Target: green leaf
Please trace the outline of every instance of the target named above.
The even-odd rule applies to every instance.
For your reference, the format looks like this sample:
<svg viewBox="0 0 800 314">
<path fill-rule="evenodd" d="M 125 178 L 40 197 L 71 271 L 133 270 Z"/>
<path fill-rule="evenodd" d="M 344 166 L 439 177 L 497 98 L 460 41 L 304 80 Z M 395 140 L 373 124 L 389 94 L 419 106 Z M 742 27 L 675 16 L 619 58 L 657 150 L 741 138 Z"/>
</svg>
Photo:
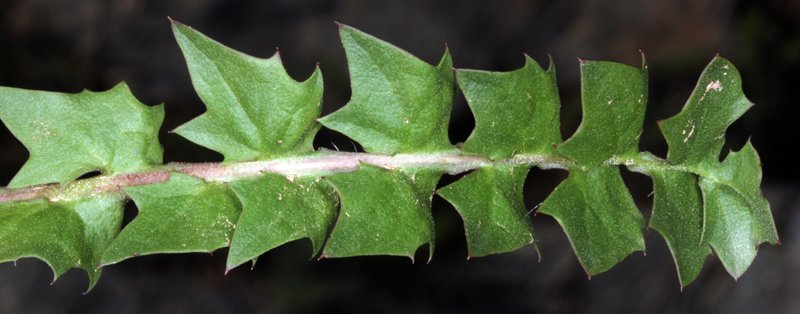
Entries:
<svg viewBox="0 0 800 314">
<path fill-rule="evenodd" d="M 318 178 L 301 177 L 290 180 L 280 175 L 265 173 L 261 177 L 234 181 L 230 185 L 242 203 L 243 208 L 233 236 L 227 264 L 228 270 L 256 258 L 267 251 L 290 241 L 308 237 L 312 243 L 313 254 L 319 251 L 324 243 L 329 229 L 335 219 L 337 200 L 335 193 L 332 188 Z"/>
<path fill-rule="evenodd" d="M 689 99 L 680 113 L 670 118 L 659 122 L 659 126 L 668 144 L 669 148 L 667 159 L 674 164 L 696 165 L 705 162 L 717 162 L 724 142 L 724 135 L 727 128 L 753 105 L 743 94 L 739 72 L 729 61 L 724 58 L 716 56 L 702 73 L 694 90 Z"/>
<path fill-rule="evenodd" d="M 324 126 L 344 134 L 360 143 L 367 152 L 382 154 L 433 152 L 453 149 L 448 136 L 448 127 L 454 92 L 452 62 L 447 50 L 437 67 L 432 66 L 410 54 L 390 44 L 348 26 L 340 25 L 340 34 L 347 56 L 352 85 L 352 97 L 349 103 L 337 111 L 319 120 Z"/>
<path fill-rule="evenodd" d="M 525 166 L 498 166 L 478 169 L 454 183 L 440 189 L 437 193 L 454 206 L 464 221 L 466 236 L 468 244 L 468 257 L 477 257 L 513 251 L 529 244 L 536 246 L 531 222 L 524 205 L 522 189 L 529 167 Z"/>
<path fill-rule="evenodd" d="M 706 257 L 711 252 L 707 244 L 702 241 L 704 214 L 702 197 L 698 184 L 696 176 L 690 173 L 664 170 L 650 170 L 647 174 L 652 177 L 655 195 L 650 226 L 661 234 L 665 239 L 673 256 L 679 276 L 680 287 L 685 287 L 696 279 L 702 269 Z"/>
<path fill-rule="evenodd" d="M 481 155 L 495 160 L 509 158 L 516 154 L 551 153 L 555 145 L 561 142 L 561 136 L 559 124 L 559 112 L 560 108 L 555 76 L 555 69 L 551 66 L 546 72 L 533 60 L 526 55 L 526 64 L 518 70 L 509 72 L 492 72 L 472 70 L 457 70 L 457 81 L 475 117 L 475 128 L 462 148 L 463 152 Z"/>
<path fill-rule="evenodd" d="M 30 153 L 30 158 L 10 182 L 8 187 L 15 188 L 50 183 L 66 184 L 84 174 L 98 170 L 105 174 L 115 174 L 141 171 L 162 163 L 162 149 L 158 141 L 158 131 L 164 116 L 163 106 L 148 107 L 136 100 L 125 83 L 121 83 L 110 90 L 103 92 L 86 91 L 76 94 L 25 90 L 0 86 L 0 118 L 14 135 L 23 143 Z"/>
<path fill-rule="evenodd" d="M 126 187 L 125 191 L 137 205 L 139 212 L 135 219 L 128 224 L 108 247 L 103 255 L 102 265 L 113 264 L 134 256 L 163 253 L 210 252 L 229 245 L 232 233 L 241 210 L 241 206 L 233 192 L 222 183 L 211 183 L 186 175 L 173 173 L 167 182 L 158 184 Z"/>
<path fill-rule="evenodd" d="M 615 156 L 634 156 L 638 154 L 638 142 L 641 134 L 647 99 L 647 70 L 644 64 L 641 69 L 614 62 L 581 60 L 581 79 L 582 101 L 584 118 L 574 135 L 558 148 L 558 152 L 583 164 L 597 165 Z"/>
<path fill-rule="evenodd" d="M 358 171 L 334 175 L 326 178 L 340 195 L 341 207 L 337 222 L 329 238 L 322 257 L 341 257 L 367 255 L 386 255 L 405 256 L 413 259 L 414 254 L 420 246 L 427 243 L 433 252 L 434 228 L 431 212 L 430 201 L 436 184 L 441 174 L 426 171 L 407 173 L 401 171 L 384 169 L 363 163 Z"/>
<path fill-rule="evenodd" d="M 266 159 L 283 156 L 292 156 L 313 151 L 312 141 L 320 126 L 316 121 L 321 111 L 321 101 L 323 89 L 322 75 L 318 67 L 306 82 L 296 82 L 285 72 L 278 53 L 268 59 L 261 59 L 249 56 L 231 49 L 180 23 L 173 22 L 173 31 L 186 59 L 194 87 L 208 109 L 206 113 L 177 128 L 175 132 L 195 143 L 223 154 L 226 162 Z"/>
<path fill-rule="evenodd" d="M 173 23 L 173 32 L 185 56 L 195 89 L 207 108 L 206 113 L 175 130 L 189 140 L 224 154 L 224 164 L 162 164 L 162 152 L 157 140 L 164 108 L 143 106 L 123 83 L 107 92 L 64 94 L 0 87 L 0 118 L 32 155 L 7 189 L 0 189 L 0 262 L 33 256 L 47 262 L 56 277 L 73 267 L 88 271 L 91 289 L 100 276 L 99 267 L 142 254 L 212 251 L 229 245 L 228 270 L 292 240 L 310 238 L 315 253 L 325 246 L 321 257 L 388 255 L 413 257 L 419 247 L 428 244 L 432 256 L 435 235 L 430 206 L 433 193 L 441 174 L 475 170 L 437 192 L 454 205 L 464 221 L 470 257 L 505 252 L 536 242 L 522 195 L 522 185 L 531 166 L 565 168 L 571 175 L 542 203 L 540 211 L 554 217 L 564 229 L 582 265 L 590 276 L 607 270 L 633 252 L 644 249 L 643 219 L 622 179 L 619 165 L 652 176 L 656 193 L 651 226 L 663 235 L 673 255 L 682 287 L 695 279 L 712 249 L 732 275 L 738 278 L 752 264 L 758 244 L 779 241 L 768 203 L 760 191 L 761 171 L 759 158 L 751 143 L 719 162 L 726 128 L 752 105 L 742 93 L 739 74 L 727 60 L 718 57 L 711 61 L 682 112 L 659 125 L 670 147 L 667 160 L 637 150 L 647 97 L 647 70 L 611 62 L 581 61 L 583 121 L 573 136 L 561 144 L 558 95 L 552 63 L 546 71 L 527 56 L 523 68 L 508 72 L 457 70 L 458 83 L 475 115 L 476 127 L 466 143 L 454 147 L 448 140 L 449 117 L 455 91 L 451 57 L 447 51 L 437 66 L 430 65 L 396 47 L 347 26 L 339 28 L 352 79 L 352 99 L 345 107 L 320 120 L 327 126 L 360 142 L 369 153 L 313 152 L 323 86 L 319 68 L 304 82 L 296 82 L 285 72 L 278 55 L 262 60 L 235 51 L 179 23 Z M 139 215 L 120 232 L 124 202 L 129 197 L 139 208 Z M 71 183 L 75 178 L 97 169 L 104 175 Z M 340 214 L 336 213 L 337 198 L 341 200 Z"/>
<path fill-rule="evenodd" d="M 700 182 L 705 208 L 705 222 L 703 239 L 710 244 L 729 273 L 735 278 L 740 277 L 755 258 L 757 245 L 764 242 L 778 243 L 778 238 L 767 200 L 761 195 L 760 188 L 761 174 L 759 157 L 749 141 L 739 152 L 731 152 L 719 167 L 713 168 L 711 177 L 701 177 Z"/>
<path fill-rule="evenodd" d="M 635 251 L 644 250 L 644 240 L 641 232 L 644 225 L 643 218 L 623 182 L 618 169 L 614 167 L 597 167 L 585 172 L 578 169 L 571 169 L 570 176 L 558 186 L 539 208 L 540 212 L 554 217 L 566 232 L 582 266 L 590 276 L 606 271 Z"/>
<path fill-rule="evenodd" d="M 92 289 L 100 277 L 99 263 L 100 255 L 111 240 L 119 231 L 122 218 L 122 200 L 115 196 L 101 196 L 89 199 L 55 203 L 43 200 L 35 200 L 15 203 L 9 202 L 0 203 L 0 244 L 0 262 L 10 261 L 25 257 L 34 257 L 42 260 L 49 265 L 54 274 L 53 281 L 69 269 L 74 267 L 84 269 L 89 277 L 89 286 L 87 291 Z"/>
</svg>

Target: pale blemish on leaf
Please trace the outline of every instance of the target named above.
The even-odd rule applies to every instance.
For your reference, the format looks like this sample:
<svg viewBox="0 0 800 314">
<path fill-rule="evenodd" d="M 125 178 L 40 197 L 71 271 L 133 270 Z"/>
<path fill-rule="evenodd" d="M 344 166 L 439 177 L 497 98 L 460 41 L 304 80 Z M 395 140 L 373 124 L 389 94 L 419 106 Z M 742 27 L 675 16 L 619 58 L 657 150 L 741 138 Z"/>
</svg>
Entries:
<svg viewBox="0 0 800 314">
<path fill-rule="evenodd" d="M 723 90 L 723 88 L 722 83 L 718 80 L 716 80 L 711 82 L 706 86 L 704 94 L 701 96 L 700 101 L 703 101 L 708 93 L 711 91 L 716 91 L 718 92 Z"/>
<path fill-rule="evenodd" d="M 707 85 L 706 90 L 707 93 L 709 90 L 720 91 L 723 89 L 721 82 L 718 80 L 711 82 Z"/>
<path fill-rule="evenodd" d="M 690 129 L 688 133 L 686 136 L 683 140 L 684 143 L 687 143 L 690 138 L 691 138 L 694 133 L 695 129 L 695 125 L 693 124 L 690 125 Z M 686 132 L 685 130 L 681 133 L 685 133 Z"/>
</svg>

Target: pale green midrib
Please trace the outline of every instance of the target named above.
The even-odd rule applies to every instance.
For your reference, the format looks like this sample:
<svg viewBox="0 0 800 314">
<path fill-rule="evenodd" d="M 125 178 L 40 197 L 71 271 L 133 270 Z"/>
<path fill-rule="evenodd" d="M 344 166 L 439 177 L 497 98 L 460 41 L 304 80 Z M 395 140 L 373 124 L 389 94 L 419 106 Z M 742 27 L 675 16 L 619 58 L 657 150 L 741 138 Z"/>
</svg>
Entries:
<svg viewBox="0 0 800 314">
<path fill-rule="evenodd" d="M 541 154 L 517 154 L 511 158 L 494 161 L 488 158 L 476 155 L 469 155 L 457 150 L 434 153 L 383 155 L 374 154 L 319 150 L 305 156 L 277 158 L 271 160 L 228 163 L 173 163 L 152 167 L 144 172 L 94 177 L 74 181 L 64 186 L 56 184 L 40 185 L 14 189 L 0 188 L 0 203 L 39 199 L 46 199 L 52 201 L 65 201 L 88 198 L 102 194 L 115 193 L 124 196 L 123 187 L 162 183 L 169 179 L 169 172 L 183 173 L 209 181 L 228 182 L 247 177 L 254 177 L 266 172 L 280 174 L 289 177 L 321 176 L 356 171 L 362 163 L 374 165 L 388 169 L 421 169 L 438 170 L 452 174 L 457 174 L 480 168 L 490 167 L 494 165 L 526 165 L 543 169 L 570 169 L 587 170 L 592 166 L 581 164 L 555 153 Z M 688 172 L 727 185 L 725 181 L 714 177 L 708 172 L 698 168 L 671 164 L 667 161 L 657 157 L 653 160 L 636 157 L 612 157 L 600 165 L 609 166 L 625 166 L 634 171 L 646 173 L 650 170 Z"/>
<path fill-rule="evenodd" d="M 725 186 L 733 191 L 747 203 L 750 208 L 757 208 L 758 206 L 747 193 L 743 192 L 739 186 L 729 180 L 718 177 L 711 172 L 701 166 L 697 166 L 673 164 L 664 159 L 650 160 L 646 160 L 642 158 L 625 158 L 613 157 L 604 163 L 608 165 L 623 165 L 634 171 L 641 172 L 646 172 L 650 170 L 663 171 L 671 171 L 693 173 L 699 177 L 712 182 L 715 184 Z"/>
</svg>

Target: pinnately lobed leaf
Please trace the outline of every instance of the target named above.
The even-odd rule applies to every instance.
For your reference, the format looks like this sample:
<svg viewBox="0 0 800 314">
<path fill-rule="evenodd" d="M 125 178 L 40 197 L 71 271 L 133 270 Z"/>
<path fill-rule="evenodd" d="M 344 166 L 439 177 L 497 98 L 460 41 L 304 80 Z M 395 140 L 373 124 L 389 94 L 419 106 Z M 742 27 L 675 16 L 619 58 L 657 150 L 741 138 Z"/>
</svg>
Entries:
<svg viewBox="0 0 800 314">
<path fill-rule="evenodd" d="M 633 252 L 644 250 L 644 219 L 620 175 L 620 165 L 652 177 L 655 196 L 649 225 L 663 236 L 673 256 L 682 288 L 697 278 L 708 255 L 714 252 L 734 279 L 742 275 L 755 257 L 758 244 L 779 242 L 768 202 L 761 193 L 761 162 L 751 142 L 719 161 L 726 128 L 751 106 L 741 89 L 741 77 L 729 61 L 716 56 L 703 73 L 682 112 L 659 123 L 670 150 L 665 160 L 638 148 L 647 100 L 647 66 L 635 67 L 612 62 L 580 60 L 583 119 L 576 133 L 563 142 L 559 122 L 560 105 L 553 63 L 545 70 L 527 55 L 522 68 L 504 73 L 454 68 L 448 51 L 435 67 L 392 45 L 343 24 L 339 29 L 351 76 L 352 97 L 346 106 L 320 119 L 323 84 L 319 67 L 303 82 L 294 81 L 285 71 L 277 53 L 265 60 L 239 53 L 174 20 L 172 30 L 185 58 L 193 84 L 208 111 L 174 130 L 190 141 L 223 154 L 222 164 L 162 164 L 162 150 L 157 138 L 164 111 L 162 106 L 148 107 L 136 100 L 124 83 L 108 91 L 69 94 L 0 87 L 0 119 L 30 152 L 30 159 L 0 195 L 0 262 L 33 256 L 47 262 L 56 278 L 72 267 L 88 272 L 90 290 L 98 281 L 101 267 L 144 254 L 208 252 L 229 246 L 226 272 L 290 241 L 309 238 L 313 256 L 325 258 L 371 255 L 413 256 L 421 246 L 427 245 L 431 259 L 436 242 L 431 209 L 433 193 L 451 203 L 463 219 L 469 258 L 513 251 L 530 244 L 539 250 L 529 214 L 534 210 L 553 217 L 564 229 L 581 265 L 590 276 L 606 271 Z M 536 209 L 525 208 L 523 186 L 531 167 L 566 169 L 570 174 Z M 456 87 L 460 89 L 475 117 L 475 129 L 463 145 L 451 145 L 447 131 Z M 315 151 L 311 143 L 322 125 L 360 142 L 365 153 Z M 122 229 L 123 204 L 132 199 L 140 212 Z M 437 190 L 441 175 L 472 171 Z M 102 172 L 98 177 L 74 181 L 92 170 Z"/>
</svg>

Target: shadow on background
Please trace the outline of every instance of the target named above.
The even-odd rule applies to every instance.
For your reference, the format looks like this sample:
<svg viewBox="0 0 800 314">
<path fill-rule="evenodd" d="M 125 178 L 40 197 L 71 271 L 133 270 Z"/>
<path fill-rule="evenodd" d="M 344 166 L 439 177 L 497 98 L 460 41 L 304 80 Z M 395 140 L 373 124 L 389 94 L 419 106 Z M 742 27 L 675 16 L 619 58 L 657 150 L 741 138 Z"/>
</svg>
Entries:
<svg viewBox="0 0 800 314">
<path fill-rule="evenodd" d="M 500 1 L 493 3 L 423 0 L 383 2 L 366 0 L 249 1 L 59 1 L 7 0 L 0 7 L 0 85 L 57 91 L 106 90 L 124 79 L 137 97 L 147 104 L 165 103 L 167 114 L 161 135 L 166 161 L 220 161 L 221 156 L 167 132 L 205 110 L 192 88 L 187 70 L 165 16 L 175 18 L 236 49 L 260 57 L 269 57 L 278 45 L 288 72 L 298 80 L 307 77 L 319 60 L 325 79 L 325 114 L 343 106 L 350 96 L 346 62 L 334 21 L 346 23 L 395 44 L 429 62 L 437 62 L 447 42 L 457 67 L 508 71 L 520 67 L 526 52 L 544 64 L 551 53 L 557 66 L 562 104 L 562 132 L 569 137 L 581 120 L 578 57 L 640 64 L 638 49 L 645 51 L 650 68 L 650 100 L 641 147 L 664 157 L 667 147 L 654 122 L 679 112 L 706 63 L 718 52 L 740 68 L 747 97 L 758 104 L 730 128 L 727 148 L 738 149 L 750 135 L 764 162 L 764 190 L 771 203 L 783 246 L 763 246 L 751 268 L 736 284 L 713 256 L 696 282 L 680 293 L 675 269 L 662 237 L 647 231 L 647 256 L 635 253 L 609 272 L 587 280 L 565 236 L 552 218 L 539 216 L 533 220 L 544 254 L 541 263 L 532 249 L 467 261 L 461 219 L 445 201 L 434 198 L 434 214 L 437 224 L 437 251 L 431 264 L 411 264 L 403 258 L 371 257 L 309 261 L 310 243 L 297 241 L 264 255 L 252 272 L 243 267 L 223 277 L 225 253 L 144 256 L 107 268 L 95 290 L 83 297 L 86 280 L 81 272 L 72 270 L 50 287 L 51 273 L 43 263 L 28 259 L 0 265 L 0 312 L 154 313 L 313 312 L 636 312 L 800 312 L 800 269 L 798 169 L 789 148 L 796 146 L 798 107 L 789 92 L 796 91 L 800 69 L 800 1 L 629 1 L 617 4 L 600 1 Z M 0 184 L 5 185 L 25 161 L 26 151 L 3 126 L 0 130 Z M 566 174 L 562 172 L 533 170 L 525 187 L 529 209 L 541 202 Z M 453 110 L 452 142 L 465 141 L 474 123 L 460 94 Z M 645 215 L 649 217 L 651 182 L 644 176 L 627 173 L 626 180 Z M 323 129 L 316 141 L 317 147 L 351 147 L 348 138 Z"/>
</svg>

